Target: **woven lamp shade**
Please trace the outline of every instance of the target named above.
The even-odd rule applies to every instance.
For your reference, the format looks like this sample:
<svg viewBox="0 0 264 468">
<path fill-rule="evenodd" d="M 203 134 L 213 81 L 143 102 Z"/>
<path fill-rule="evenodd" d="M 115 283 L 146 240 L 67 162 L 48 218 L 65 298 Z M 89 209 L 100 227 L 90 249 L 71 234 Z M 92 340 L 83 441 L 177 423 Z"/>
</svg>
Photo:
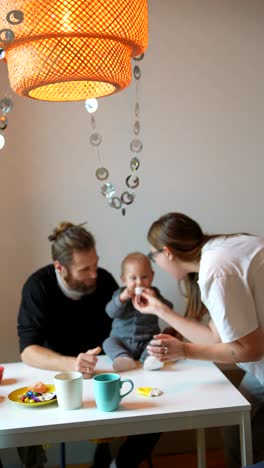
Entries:
<svg viewBox="0 0 264 468">
<path fill-rule="evenodd" d="M 75 101 L 108 95 L 126 88 L 131 80 L 131 58 L 144 52 L 148 44 L 148 27 L 147 0 L 16 0 L 0 0 L 1 12 L 0 18 L 1 29 L 11 28 L 15 35 L 15 39 L 5 45 L 10 83 L 13 90 L 20 95 L 47 101 Z M 11 27 L 5 18 L 8 12 L 15 8 L 21 10 L 25 16 L 22 23 Z"/>
</svg>

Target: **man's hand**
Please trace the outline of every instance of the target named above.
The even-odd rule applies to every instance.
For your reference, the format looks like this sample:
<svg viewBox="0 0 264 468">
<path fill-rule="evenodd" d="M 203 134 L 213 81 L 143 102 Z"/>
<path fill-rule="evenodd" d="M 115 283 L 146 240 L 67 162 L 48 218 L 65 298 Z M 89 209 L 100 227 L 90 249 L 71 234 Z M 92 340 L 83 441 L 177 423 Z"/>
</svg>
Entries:
<svg viewBox="0 0 264 468">
<path fill-rule="evenodd" d="M 101 347 L 99 346 L 95 348 L 90 350 L 89 350 L 85 353 L 81 353 L 77 356 L 75 364 L 75 370 L 81 372 L 82 372 L 83 376 L 84 379 L 88 379 L 92 377 L 93 376 L 97 361 L 97 357 L 96 357 L 101 351 Z"/>
</svg>

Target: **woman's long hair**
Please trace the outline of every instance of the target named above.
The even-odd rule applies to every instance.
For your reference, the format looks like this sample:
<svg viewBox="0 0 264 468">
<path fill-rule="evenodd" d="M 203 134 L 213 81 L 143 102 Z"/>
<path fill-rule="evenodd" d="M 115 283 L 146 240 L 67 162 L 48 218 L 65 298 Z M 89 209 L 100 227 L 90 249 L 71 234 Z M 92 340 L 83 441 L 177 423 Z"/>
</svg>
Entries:
<svg viewBox="0 0 264 468">
<path fill-rule="evenodd" d="M 223 236 L 228 237 L 239 234 L 205 234 L 197 222 L 182 213 L 172 212 L 161 217 L 152 224 L 148 232 L 148 240 L 150 244 L 158 250 L 166 246 L 174 253 L 176 257 L 183 261 L 190 262 L 200 261 L 202 248 L 209 240 L 215 238 Z M 199 320 L 208 312 L 201 300 L 200 289 L 197 282 L 198 278 L 198 273 L 189 273 L 186 278 L 179 284 L 181 293 L 185 295 L 187 304 L 186 307 L 185 316 Z"/>
</svg>

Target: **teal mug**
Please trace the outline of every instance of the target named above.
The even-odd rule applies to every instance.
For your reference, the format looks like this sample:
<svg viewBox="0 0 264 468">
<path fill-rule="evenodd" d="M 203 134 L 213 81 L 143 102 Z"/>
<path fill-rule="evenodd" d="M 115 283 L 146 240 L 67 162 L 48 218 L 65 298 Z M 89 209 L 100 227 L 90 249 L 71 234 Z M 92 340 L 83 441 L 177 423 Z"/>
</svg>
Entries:
<svg viewBox="0 0 264 468">
<path fill-rule="evenodd" d="M 93 377 L 93 386 L 96 404 L 99 409 L 107 412 L 116 410 L 119 407 L 120 401 L 132 391 L 134 387 L 132 380 L 126 379 L 121 380 L 120 375 L 113 373 L 106 373 L 104 374 L 100 374 Z M 125 383 L 129 383 L 131 387 L 126 393 L 121 394 L 120 392 L 122 387 Z"/>
</svg>

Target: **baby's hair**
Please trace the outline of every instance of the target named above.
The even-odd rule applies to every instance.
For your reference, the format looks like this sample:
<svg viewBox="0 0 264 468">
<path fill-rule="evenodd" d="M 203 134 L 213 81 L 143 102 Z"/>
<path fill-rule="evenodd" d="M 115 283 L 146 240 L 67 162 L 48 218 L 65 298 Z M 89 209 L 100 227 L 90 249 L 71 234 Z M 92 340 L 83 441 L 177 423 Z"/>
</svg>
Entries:
<svg viewBox="0 0 264 468">
<path fill-rule="evenodd" d="M 136 251 L 137 252 L 132 252 L 127 255 L 123 260 L 121 264 L 121 276 L 124 275 L 126 265 L 131 262 L 135 261 L 139 263 L 144 263 L 148 265 L 151 271 L 152 271 L 152 266 L 150 261 L 148 257 L 144 254 L 140 252 Z"/>
<path fill-rule="evenodd" d="M 76 225 L 70 222 L 66 221 L 62 221 L 55 227 L 52 233 L 48 238 L 52 244 L 51 248 L 53 261 L 58 260 L 62 265 L 67 266 L 71 263 L 74 250 L 75 251 L 87 251 L 92 250 L 95 246 L 95 240 L 92 234 L 83 227 L 86 223 L 78 224 Z"/>
</svg>

